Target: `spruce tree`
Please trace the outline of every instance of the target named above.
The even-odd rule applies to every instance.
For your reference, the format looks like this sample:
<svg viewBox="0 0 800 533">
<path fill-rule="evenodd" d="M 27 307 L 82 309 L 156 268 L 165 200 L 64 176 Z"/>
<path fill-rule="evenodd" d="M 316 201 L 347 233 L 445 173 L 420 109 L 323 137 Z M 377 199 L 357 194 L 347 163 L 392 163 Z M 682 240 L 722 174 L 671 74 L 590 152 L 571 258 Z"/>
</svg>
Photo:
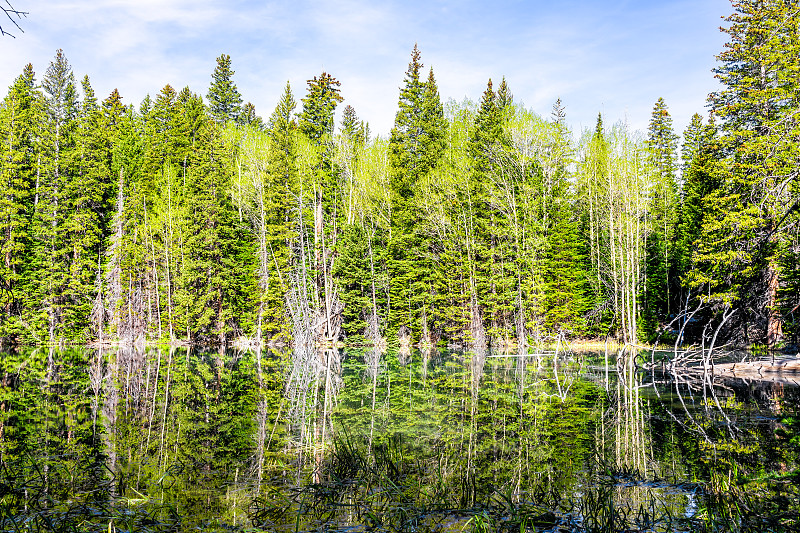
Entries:
<svg viewBox="0 0 800 533">
<path fill-rule="evenodd" d="M 800 61 L 800 16 L 794 4 L 776 0 L 741 0 L 733 2 L 734 13 L 726 19 L 730 25 L 722 30 L 730 37 L 725 49 L 718 57 L 720 65 L 715 71 L 724 88 L 711 95 L 710 102 L 714 113 L 720 120 L 720 144 L 725 163 L 718 168 L 723 174 L 722 184 L 710 205 L 704 229 L 703 245 L 699 258 L 706 267 L 709 299 L 721 306 L 732 305 L 742 311 L 736 316 L 744 339 L 750 342 L 749 327 L 757 324 L 763 339 L 772 347 L 781 339 L 782 317 L 779 300 L 781 244 L 784 240 L 788 210 L 798 204 L 789 185 L 796 182 L 796 169 L 800 164 L 797 147 L 798 131 L 794 117 L 798 111 L 798 79 L 796 75 Z"/>
<path fill-rule="evenodd" d="M 28 300 L 26 321 L 48 342 L 54 342 L 63 336 L 64 308 L 69 305 L 65 295 L 71 260 L 64 232 L 64 222 L 68 213 L 65 190 L 72 181 L 76 167 L 75 132 L 78 121 L 79 107 L 75 79 L 70 66 L 62 50 L 58 50 L 54 59 L 50 64 L 41 83 L 45 94 L 45 125 L 43 129 L 39 184 L 34 199 L 32 258 L 31 266 L 40 274 L 31 278 L 26 293 Z"/>
<path fill-rule="evenodd" d="M 580 237 L 579 218 L 566 190 L 560 190 L 553 199 L 551 210 L 552 225 L 547 234 L 546 269 L 545 324 L 548 330 L 554 334 L 563 333 L 573 338 L 584 333 L 587 325 L 585 316 L 590 307 L 589 295 L 590 291 L 587 281 L 585 246 Z"/>
<path fill-rule="evenodd" d="M 200 339 L 225 344 L 236 326 L 248 322 L 252 306 L 248 295 L 253 293 L 248 289 L 254 282 L 251 272 L 254 254 L 249 240 L 245 238 L 237 219 L 228 188 L 230 184 L 230 168 L 224 157 L 225 151 L 217 125 L 206 118 L 200 127 L 198 141 L 193 149 L 193 164 L 189 169 L 186 193 L 188 216 L 183 253 L 185 257 L 180 293 L 175 298 L 186 311 L 193 340 Z"/>
<path fill-rule="evenodd" d="M 584 334 L 586 329 L 585 313 L 590 309 L 590 289 L 587 282 L 586 245 L 581 239 L 580 228 L 580 217 L 577 210 L 574 192 L 570 186 L 571 177 L 568 168 L 573 154 L 569 140 L 570 134 L 566 124 L 566 111 L 559 97 L 553 106 L 548 127 L 552 140 L 549 148 L 550 156 L 553 160 L 553 170 L 544 199 L 546 242 L 544 257 L 544 279 L 545 293 L 544 297 L 545 327 L 552 334 L 564 334 L 572 337 Z"/>
<path fill-rule="evenodd" d="M 389 156 L 391 192 L 391 212 L 388 268 L 390 279 L 390 328 L 395 332 L 404 327 L 409 328 L 416 335 L 427 335 L 431 330 L 427 322 L 430 314 L 430 288 L 426 286 L 426 272 L 430 270 L 430 257 L 423 243 L 422 225 L 415 197 L 416 184 L 429 176 L 442 156 L 445 124 L 442 107 L 432 70 L 426 83 L 420 77 L 422 66 L 419 50 L 415 44 L 399 98 L 399 107 L 391 133 L 389 145 Z"/>
<path fill-rule="evenodd" d="M 302 228 L 298 221 L 300 214 L 292 200 L 300 195 L 297 154 L 297 142 L 298 128 L 294 114 L 296 103 L 288 80 L 284 91 L 268 122 L 266 131 L 270 141 L 270 149 L 263 187 L 266 219 L 264 223 L 263 267 L 265 279 L 261 288 L 266 320 L 263 327 L 264 333 L 270 336 L 276 336 L 284 332 L 287 314 L 285 308 L 285 295 L 289 287 L 290 243 L 294 242 Z"/>
<path fill-rule="evenodd" d="M 68 256 L 69 274 L 67 278 L 64 295 L 66 302 L 64 313 L 64 325 L 66 333 L 70 338 L 90 338 L 87 331 L 94 302 L 100 289 L 96 284 L 101 273 L 101 255 L 104 239 L 107 234 L 111 203 L 113 196 L 109 165 L 110 159 L 110 146 L 102 109 L 98 104 L 87 75 L 82 82 L 84 98 L 80 116 L 75 129 L 75 155 L 72 179 L 63 184 L 64 203 L 63 240 Z"/>
<path fill-rule="evenodd" d="M 702 118 L 696 113 L 684 134 L 684 141 L 682 145 L 682 198 L 676 241 L 678 252 L 677 268 L 684 280 L 694 266 L 693 255 L 699 246 L 707 208 L 705 202 L 719 186 L 719 173 L 714 170 L 720 158 L 716 127 L 713 123 L 706 125 L 702 124 Z"/>
<path fill-rule="evenodd" d="M 497 105 L 497 98 L 490 79 L 481 99 L 479 109 L 473 124 L 467 146 L 471 169 L 466 197 L 461 200 L 468 210 L 467 261 L 469 268 L 471 307 L 469 311 L 475 322 L 473 329 L 477 326 L 477 321 L 489 320 L 490 328 L 489 334 L 501 334 L 496 330 L 502 322 L 502 306 L 508 299 L 506 294 L 498 294 L 498 283 L 504 276 L 498 270 L 498 234 L 502 233 L 495 219 L 487 186 L 492 179 L 495 157 L 502 134 L 501 112 Z M 480 334 L 480 330 L 472 334 Z"/>
<path fill-rule="evenodd" d="M 366 124 L 358 118 L 355 110 L 352 106 L 348 105 L 343 109 L 342 120 L 340 130 L 342 135 L 354 146 L 363 146 L 368 140 Z"/>
<path fill-rule="evenodd" d="M 212 75 L 212 82 L 207 95 L 209 112 L 215 122 L 223 125 L 228 122 L 239 122 L 242 114 L 242 98 L 233 80 L 234 72 L 231 68 L 231 59 L 229 55 L 223 54 L 216 59 L 217 64 Z"/>
<path fill-rule="evenodd" d="M 669 321 L 669 316 L 677 305 L 676 299 L 679 283 L 676 269 L 675 234 L 675 227 L 677 220 L 676 206 L 678 201 L 676 171 L 677 161 L 677 138 L 672 127 L 672 120 L 664 100 L 660 97 L 654 106 L 648 130 L 648 159 L 653 171 L 653 183 L 651 193 L 651 228 L 647 244 L 646 273 L 646 281 L 644 289 L 645 326 L 650 332 L 654 332 L 658 321 Z"/>
<path fill-rule="evenodd" d="M 262 118 L 256 114 L 255 106 L 250 101 L 242 107 L 240 119 L 241 124 L 250 126 L 259 130 L 263 130 L 265 126 Z"/>
<path fill-rule="evenodd" d="M 587 280 L 591 290 L 591 308 L 587 322 L 587 330 L 596 335 L 604 335 L 608 333 L 614 319 L 613 310 L 613 296 L 611 287 L 606 286 L 606 263 L 610 249 L 608 229 L 604 219 L 608 208 L 610 159 L 611 159 L 611 143 L 604 127 L 602 114 L 598 113 L 594 129 L 588 132 L 584 138 L 585 148 L 578 166 L 578 192 L 582 206 L 583 220 L 581 224 L 583 236 L 588 248 L 588 269 L 590 273 Z"/>
<path fill-rule="evenodd" d="M 154 104 L 145 117 L 145 140 L 146 144 L 144 162 L 141 171 L 145 192 L 151 193 L 155 178 L 167 166 L 184 169 L 185 173 L 188 160 L 191 154 L 192 136 L 201 121 L 201 113 L 196 112 L 190 113 L 191 107 L 185 104 L 191 95 L 184 95 L 184 102 L 179 101 L 179 95 L 171 85 L 167 84 L 159 93 Z"/>
<path fill-rule="evenodd" d="M 30 270 L 31 234 L 31 222 L 36 184 L 36 165 L 38 131 L 42 118 L 42 97 L 37 90 L 32 65 L 28 64 L 21 75 L 15 80 L 0 108 L 0 306 L 2 317 L 0 321 L 0 338 L 23 332 L 17 318 L 22 314 L 25 276 L 36 277 L 36 272 Z"/>
<path fill-rule="evenodd" d="M 510 90 L 506 81 L 505 77 L 503 77 L 497 92 L 497 107 L 504 113 L 512 108 L 513 100 L 513 96 Z"/>
<path fill-rule="evenodd" d="M 700 149 L 702 133 L 704 128 L 702 121 L 704 120 L 700 114 L 696 113 L 691 117 L 689 124 L 683 134 L 683 141 L 681 145 L 681 184 L 683 184 L 685 177 L 688 173 L 688 170 L 692 163 L 693 159 Z M 681 196 L 683 193 L 683 189 L 681 186 Z"/>
<path fill-rule="evenodd" d="M 330 140 L 334 129 L 334 113 L 337 106 L 343 99 L 340 94 L 340 81 L 324 71 L 320 76 L 307 81 L 308 90 L 307 94 L 302 100 L 303 108 L 298 117 L 298 124 L 300 129 L 313 143 L 320 144 Z"/>
</svg>

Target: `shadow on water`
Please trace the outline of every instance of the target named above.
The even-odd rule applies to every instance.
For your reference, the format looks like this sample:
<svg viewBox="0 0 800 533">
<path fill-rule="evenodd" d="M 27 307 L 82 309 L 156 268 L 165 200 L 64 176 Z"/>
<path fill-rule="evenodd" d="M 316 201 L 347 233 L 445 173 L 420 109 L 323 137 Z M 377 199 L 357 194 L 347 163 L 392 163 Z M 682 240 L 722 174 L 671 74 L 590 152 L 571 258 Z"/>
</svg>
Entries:
<svg viewBox="0 0 800 533">
<path fill-rule="evenodd" d="M 734 531 L 795 531 L 799 524 L 798 467 L 800 389 L 781 384 L 687 379 L 640 369 L 640 354 L 576 352 L 560 345 L 556 351 L 531 350 L 517 353 L 438 351 L 337 350 L 307 346 L 281 352 L 213 352 L 183 349 L 33 350 L 2 354 L 0 363 L 0 531 Z"/>
</svg>

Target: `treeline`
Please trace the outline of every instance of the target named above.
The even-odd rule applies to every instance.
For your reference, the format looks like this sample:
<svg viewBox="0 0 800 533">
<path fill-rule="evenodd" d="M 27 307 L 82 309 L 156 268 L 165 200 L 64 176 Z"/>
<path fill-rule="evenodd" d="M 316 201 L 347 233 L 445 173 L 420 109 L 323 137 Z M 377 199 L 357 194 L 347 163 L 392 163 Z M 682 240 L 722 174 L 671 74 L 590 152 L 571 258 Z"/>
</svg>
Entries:
<svg viewBox="0 0 800 533">
<path fill-rule="evenodd" d="M 395 123 L 389 138 L 374 137 L 352 107 L 345 107 L 340 124 L 333 122 L 341 98 L 339 81 L 325 72 L 309 81 L 299 104 L 289 84 L 268 120 L 262 121 L 235 88 L 230 56 L 219 56 L 207 97 L 167 86 L 137 107 L 124 104 L 116 90 L 99 102 L 85 76 L 79 89 L 65 55 L 60 50 L 39 83 L 30 64 L 10 88 L 0 108 L 0 336 L 11 342 L 176 340 L 226 343 L 235 340 L 307 343 L 396 339 L 406 342 L 523 345 L 560 335 L 572 338 L 614 335 L 628 343 L 681 335 L 692 341 L 720 330 L 720 340 L 776 343 L 797 339 L 800 274 L 798 220 L 798 18 L 796 2 L 736 2 L 726 30 L 730 39 L 715 71 L 723 88 L 709 97 L 710 120 L 694 115 L 679 149 L 666 103 L 657 100 L 646 136 L 628 130 L 625 123 L 607 127 L 599 115 L 596 127 L 574 138 L 559 100 L 547 118 L 516 104 L 504 78 L 496 89 L 490 80 L 479 102 L 441 102 L 432 68 L 426 70 L 415 46 L 401 89 Z"/>
</svg>

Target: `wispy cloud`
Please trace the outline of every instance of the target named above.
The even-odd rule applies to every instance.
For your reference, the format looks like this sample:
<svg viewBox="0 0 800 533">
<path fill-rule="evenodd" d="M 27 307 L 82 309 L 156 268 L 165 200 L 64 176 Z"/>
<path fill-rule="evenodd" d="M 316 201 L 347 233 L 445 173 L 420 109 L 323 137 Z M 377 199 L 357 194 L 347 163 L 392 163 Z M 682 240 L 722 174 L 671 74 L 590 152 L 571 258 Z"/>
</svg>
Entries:
<svg viewBox="0 0 800 533">
<path fill-rule="evenodd" d="M 413 44 L 419 42 L 425 64 L 434 66 L 443 99 L 479 98 L 489 76 L 497 81 L 505 74 L 517 99 L 544 115 L 558 96 L 563 99 L 573 128 L 591 127 L 599 111 L 611 122 L 627 115 L 632 127 L 646 128 L 652 104 L 662 95 L 671 108 L 678 130 L 687 124 L 691 113 L 703 110 L 706 94 L 716 86 L 710 71 L 725 39 L 718 33 L 719 17 L 731 10 L 727 0 L 665 0 L 661 2 L 566 0 L 555 5 L 543 0 L 500 0 L 493 2 L 443 0 L 370 2 L 365 0 L 236 0 L 229 2 L 206 0 L 107 0 L 59 2 L 50 5 L 16 0 L 17 6 L 30 12 L 17 39 L 0 39 L 0 82 L 8 87 L 29 61 L 42 75 L 57 48 L 64 49 L 78 77 L 89 74 L 100 96 L 117 87 L 127 102 L 138 103 L 147 93 L 156 94 L 167 82 L 205 95 L 219 53 L 232 55 L 238 85 L 245 99 L 253 101 L 262 115 L 268 116 L 289 79 L 299 101 L 305 90 L 305 81 L 325 69 L 340 80 L 346 101 L 380 133 L 388 133 L 396 111 L 397 97 Z"/>
</svg>

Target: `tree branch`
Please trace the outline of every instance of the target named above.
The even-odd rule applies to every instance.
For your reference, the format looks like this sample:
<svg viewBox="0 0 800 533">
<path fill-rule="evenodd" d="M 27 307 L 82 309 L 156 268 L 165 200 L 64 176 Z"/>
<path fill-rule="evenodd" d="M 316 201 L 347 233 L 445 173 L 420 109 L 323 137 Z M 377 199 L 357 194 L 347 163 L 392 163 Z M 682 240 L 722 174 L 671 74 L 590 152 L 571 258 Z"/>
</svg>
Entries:
<svg viewBox="0 0 800 533">
<path fill-rule="evenodd" d="M 5 3 L 8 7 L 0 5 L 0 9 L 17 29 L 21 32 L 24 32 L 17 21 L 27 16 L 27 12 L 17 10 L 10 4 L 10 0 L 5 0 Z M 15 39 L 15 36 L 4 29 L 2 25 L 0 25 L 0 36 L 9 36 Z"/>
</svg>

